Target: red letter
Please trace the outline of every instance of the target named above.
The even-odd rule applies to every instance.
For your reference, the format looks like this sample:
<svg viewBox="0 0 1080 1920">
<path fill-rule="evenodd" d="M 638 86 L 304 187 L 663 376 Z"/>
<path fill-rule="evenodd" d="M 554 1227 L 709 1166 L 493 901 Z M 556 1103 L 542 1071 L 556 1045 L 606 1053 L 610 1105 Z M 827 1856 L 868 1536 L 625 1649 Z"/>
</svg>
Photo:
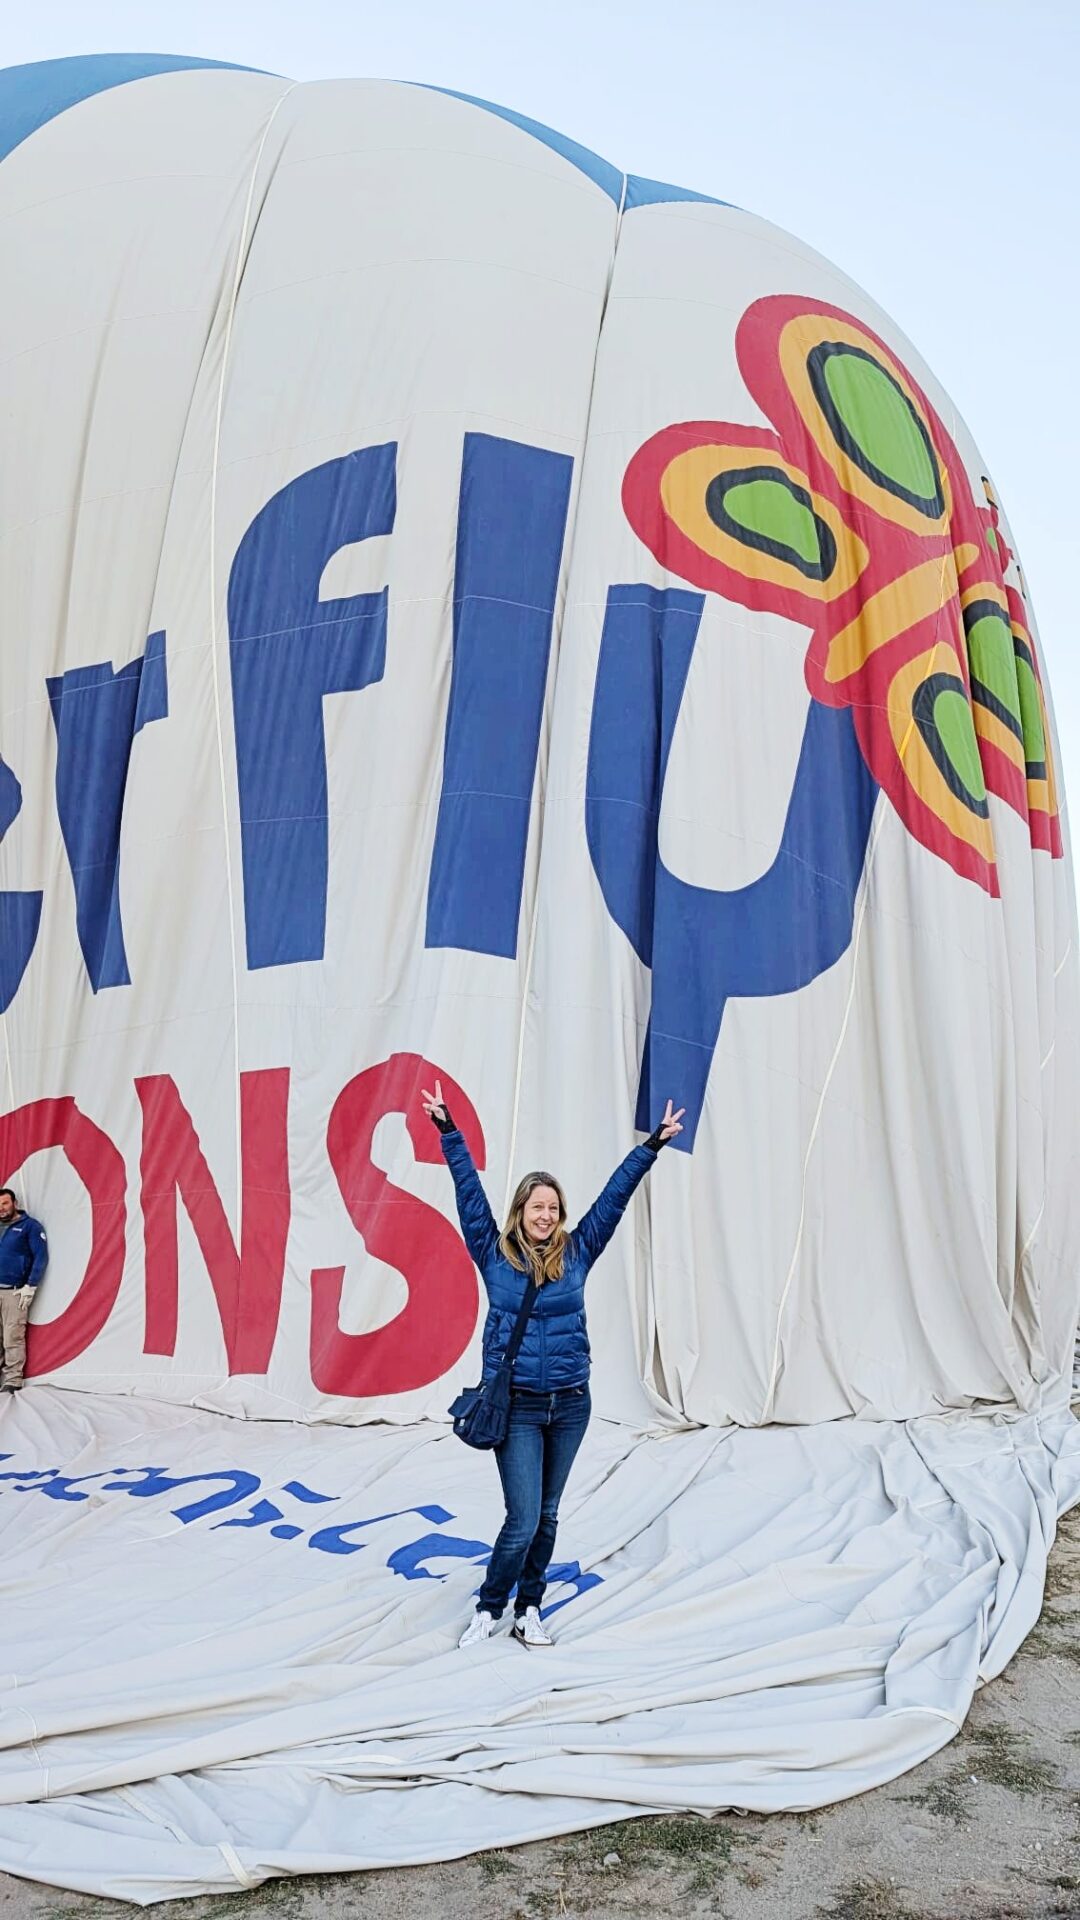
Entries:
<svg viewBox="0 0 1080 1920">
<path fill-rule="evenodd" d="M 101 1331 L 114 1305 L 123 1273 L 125 1252 L 126 1174 L 123 1158 L 110 1138 L 82 1113 L 70 1096 L 32 1102 L 0 1117 L 0 1161 L 5 1182 L 34 1153 L 59 1146 L 90 1194 L 92 1219 L 91 1251 L 77 1294 L 54 1321 L 31 1326 L 28 1373 L 34 1375 L 58 1369 L 80 1355 Z"/>
<path fill-rule="evenodd" d="M 144 1120 L 140 1170 L 145 1243 L 146 1320 L 143 1352 L 171 1355 L 175 1352 L 178 1304 L 178 1228 L 175 1198 L 179 1192 L 197 1238 L 217 1302 L 230 1375 L 267 1372 L 278 1323 L 290 1213 L 287 1125 L 289 1069 L 269 1069 L 240 1075 L 241 1174 L 242 1186 L 239 1255 L 194 1127 L 170 1075 L 152 1076 L 134 1081 Z"/>
<path fill-rule="evenodd" d="M 397 1054 L 351 1079 L 337 1098 L 328 1123 L 327 1148 L 347 1210 L 369 1253 L 400 1271 L 408 1285 L 409 1299 L 394 1320 L 373 1332 L 351 1336 L 339 1329 L 344 1267 L 313 1270 L 310 1345 L 311 1379 L 322 1393 L 361 1397 L 404 1392 L 424 1386 L 443 1375 L 463 1353 L 477 1323 L 478 1290 L 475 1270 L 459 1234 L 442 1213 L 396 1187 L 370 1161 L 375 1124 L 388 1113 L 403 1113 L 417 1161 L 442 1162 L 438 1135 L 420 1108 L 420 1089 L 440 1077 L 449 1106 L 480 1168 L 485 1165 L 483 1132 L 471 1102 L 449 1075 L 414 1054 Z"/>
</svg>

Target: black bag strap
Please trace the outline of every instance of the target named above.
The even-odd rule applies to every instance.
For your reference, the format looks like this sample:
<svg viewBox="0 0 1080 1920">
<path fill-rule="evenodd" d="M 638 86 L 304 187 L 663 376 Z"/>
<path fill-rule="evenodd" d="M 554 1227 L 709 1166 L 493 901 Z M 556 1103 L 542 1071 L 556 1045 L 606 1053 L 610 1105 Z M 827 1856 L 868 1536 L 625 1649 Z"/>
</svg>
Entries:
<svg viewBox="0 0 1080 1920">
<path fill-rule="evenodd" d="M 520 1348 L 528 1322 L 536 1300 L 538 1292 L 535 1282 L 530 1278 L 525 1290 L 521 1305 L 500 1366 L 500 1370 L 511 1371 Z"/>
</svg>

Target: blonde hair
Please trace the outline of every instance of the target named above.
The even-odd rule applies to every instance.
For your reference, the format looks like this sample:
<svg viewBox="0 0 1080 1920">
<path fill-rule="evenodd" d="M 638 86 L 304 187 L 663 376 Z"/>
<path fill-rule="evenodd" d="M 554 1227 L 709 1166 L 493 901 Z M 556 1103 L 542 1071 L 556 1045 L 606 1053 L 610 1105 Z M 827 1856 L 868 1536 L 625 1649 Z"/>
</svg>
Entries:
<svg viewBox="0 0 1080 1920">
<path fill-rule="evenodd" d="M 537 1287 L 562 1277 L 568 1237 L 565 1226 L 567 1211 L 565 1196 L 559 1182 L 549 1172 L 538 1170 L 527 1174 L 518 1184 L 499 1243 L 500 1250 L 515 1269 L 529 1274 Z M 559 1222 L 547 1242 L 539 1245 L 530 1239 L 524 1228 L 524 1208 L 531 1195 L 538 1187 L 548 1187 L 556 1193 L 559 1205 Z"/>
</svg>

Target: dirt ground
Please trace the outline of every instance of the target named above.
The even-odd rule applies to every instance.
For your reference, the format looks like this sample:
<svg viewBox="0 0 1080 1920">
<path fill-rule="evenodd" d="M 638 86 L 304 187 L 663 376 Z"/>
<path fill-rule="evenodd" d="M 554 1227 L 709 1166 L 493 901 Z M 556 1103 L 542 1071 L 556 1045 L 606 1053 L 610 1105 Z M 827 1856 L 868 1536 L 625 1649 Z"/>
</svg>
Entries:
<svg viewBox="0 0 1080 1920">
<path fill-rule="evenodd" d="M 640 1920 L 707 1915 L 729 1920 L 1080 1920 L 1080 1515 L 1079 1509 L 1063 1521 L 1052 1558 L 1046 1601 L 1040 1623 L 1005 1673 L 978 1696 L 961 1735 L 924 1765 L 881 1789 L 814 1814 L 644 1820 L 432 1867 L 270 1882 L 254 1891 L 166 1903 L 151 1910 L 155 1920 L 376 1920 L 578 1920 Z M 0 1920 L 131 1920 L 132 1907 L 0 1876 Z"/>
</svg>

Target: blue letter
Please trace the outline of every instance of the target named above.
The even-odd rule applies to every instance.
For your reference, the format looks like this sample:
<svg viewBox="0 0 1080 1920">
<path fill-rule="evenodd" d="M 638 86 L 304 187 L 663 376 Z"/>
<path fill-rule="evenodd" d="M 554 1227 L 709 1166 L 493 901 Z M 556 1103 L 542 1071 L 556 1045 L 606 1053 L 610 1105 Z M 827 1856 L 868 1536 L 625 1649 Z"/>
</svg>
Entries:
<svg viewBox="0 0 1080 1920">
<path fill-rule="evenodd" d="M 643 1051 L 636 1125 L 648 1132 L 670 1096 L 688 1108 L 684 1130 L 672 1145 L 691 1152 L 726 1001 L 733 997 L 776 996 L 805 986 L 838 959 L 850 943 L 855 903 L 878 789 L 862 760 L 851 713 L 811 701 L 780 846 L 772 866 L 753 883 L 729 892 L 684 883 L 666 868 L 657 850 L 657 826 L 670 745 L 704 602 L 700 595 L 619 585 L 609 591 L 596 683 L 587 779 L 586 822 L 590 854 L 610 913 L 653 974 L 652 1008 Z"/>
<path fill-rule="evenodd" d="M 444 1559 L 465 1559 L 475 1562 L 489 1558 L 492 1550 L 490 1543 L 447 1535 L 427 1534 L 400 1547 L 391 1554 L 386 1563 L 389 1569 L 409 1580 L 427 1579 L 446 1580 L 446 1573 L 433 1574 L 426 1563 L 431 1560 Z"/>
<path fill-rule="evenodd" d="M 146 1466 L 138 1468 L 121 1468 L 120 1473 L 142 1472 L 145 1476 L 143 1481 L 130 1484 L 121 1479 L 108 1482 L 103 1490 L 124 1492 L 134 1498 L 152 1498 L 190 1484 L 220 1481 L 226 1483 L 219 1490 L 192 1504 L 187 1504 L 171 1511 L 185 1526 L 213 1512 L 256 1494 L 261 1485 L 259 1477 L 245 1470 L 222 1470 L 178 1476 L 168 1475 L 163 1468 Z"/>
<path fill-rule="evenodd" d="M 384 1521 L 413 1514 L 417 1514 L 439 1526 L 454 1517 L 451 1513 L 437 1504 L 433 1504 L 380 1514 L 367 1519 L 332 1527 L 323 1528 L 309 1537 L 308 1547 L 335 1554 L 349 1554 L 361 1551 L 366 1543 L 349 1542 L 346 1537 L 349 1533 L 379 1524 Z"/>
<path fill-rule="evenodd" d="M 15 997 L 34 948 L 38 934 L 43 897 L 41 891 L 0 891 L 0 1014 L 5 1012 Z M 22 805 L 21 785 L 12 770 L 0 759 L 0 842 L 18 815 Z"/>
<path fill-rule="evenodd" d="M 385 660 L 388 591 L 320 601 L 319 584 L 327 563 L 342 547 L 392 532 L 396 513 L 395 442 L 356 451 L 305 472 L 272 497 L 245 534 L 233 562 L 228 591 L 228 614 L 241 830 L 248 965 L 253 969 L 322 958 L 324 952 L 328 862 L 328 792 L 322 702 L 324 695 L 359 690 L 381 679 Z"/>
<path fill-rule="evenodd" d="M 115 672 L 108 663 L 73 669 L 46 682 L 57 738 L 56 795 L 59 820 L 75 888 L 77 933 L 93 991 L 130 983 L 122 928 L 119 889 L 121 822 L 133 739 L 145 724 L 168 716 L 165 632 L 150 634 L 144 656 Z"/>
<path fill-rule="evenodd" d="M 453 663 L 445 743 L 442 790 L 428 891 L 426 947 L 455 947 L 512 959 L 516 950 L 529 821 L 557 587 L 573 466 L 572 457 L 480 433 L 465 435 L 461 473 L 453 617 Z"/>
</svg>

